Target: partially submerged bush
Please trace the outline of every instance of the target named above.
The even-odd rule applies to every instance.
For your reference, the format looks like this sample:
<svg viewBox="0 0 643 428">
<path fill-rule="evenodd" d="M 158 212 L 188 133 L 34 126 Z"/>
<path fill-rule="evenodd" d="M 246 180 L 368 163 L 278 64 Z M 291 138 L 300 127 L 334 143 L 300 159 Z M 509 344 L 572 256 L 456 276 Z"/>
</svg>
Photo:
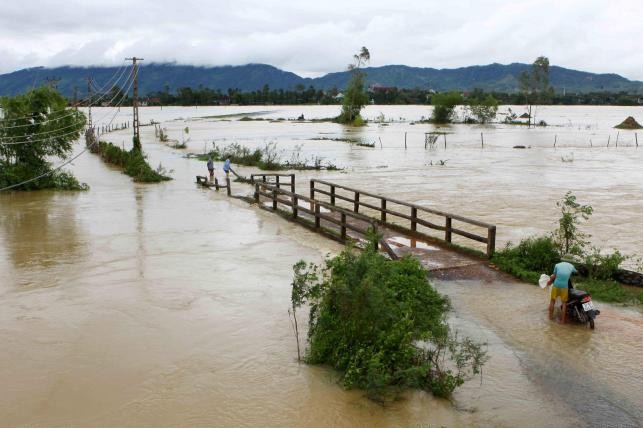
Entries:
<svg viewBox="0 0 643 428">
<path fill-rule="evenodd" d="M 427 281 L 427 273 L 417 260 L 409 257 L 390 262 L 370 247 L 360 253 L 349 247 L 336 257 L 326 260 L 325 265 L 321 267 L 301 261 L 295 265 L 292 293 L 292 314 L 304 303 L 310 304 L 308 344 L 305 360 L 312 364 L 327 364 L 341 372 L 344 387 L 365 389 L 369 397 L 376 400 L 387 400 L 395 397 L 400 389 L 410 387 L 426 389 L 441 397 L 448 396 L 469 377 L 479 372 L 487 357 L 480 345 L 468 339 L 460 340 L 449 328 L 445 320 L 450 306 L 447 298 L 439 294 Z"/>
<path fill-rule="evenodd" d="M 130 151 L 126 151 L 111 143 L 99 141 L 99 153 L 105 162 L 120 166 L 124 173 L 132 177 L 136 182 L 153 183 L 164 181 L 171 180 L 171 177 L 165 175 L 161 169 L 157 170 L 152 169 L 146 160 L 142 152 L 134 149 Z"/>
<path fill-rule="evenodd" d="M 556 243 L 551 236 L 536 236 L 521 240 L 517 246 L 513 246 L 509 242 L 504 249 L 495 253 L 492 260 L 502 270 L 528 282 L 536 282 L 540 274 L 547 272 L 552 272 L 554 265 L 562 259 Z"/>
<path fill-rule="evenodd" d="M 263 170 L 287 170 L 291 169 L 302 170 L 319 170 L 323 169 L 332 170 L 337 170 L 336 166 L 332 164 L 322 165 L 323 158 L 319 157 L 314 157 L 308 160 L 301 158 L 300 154 L 301 146 L 296 146 L 289 161 L 282 162 L 283 151 L 278 150 L 276 142 L 267 142 L 262 149 L 251 149 L 236 142 L 222 148 L 214 145 L 212 150 L 208 153 L 200 155 L 196 158 L 203 161 L 211 159 L 218 161 L 222 161 L 226 159 L 230 159 L 231 163 L 246 166 L 253 166 Z"/>
</svg>

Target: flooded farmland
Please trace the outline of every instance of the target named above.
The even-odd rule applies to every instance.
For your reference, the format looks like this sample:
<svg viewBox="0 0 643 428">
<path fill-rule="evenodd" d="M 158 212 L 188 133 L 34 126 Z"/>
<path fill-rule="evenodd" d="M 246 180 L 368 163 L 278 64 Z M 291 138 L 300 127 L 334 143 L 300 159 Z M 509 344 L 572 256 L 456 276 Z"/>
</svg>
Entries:
<svg viewBox="0 0 643 428">
<path fill-rule="evenodd" d="M 602 304 L 596 331 L 546 321 L 546 297 L 540 289 L 502 277 L 492 281 L 437 281 L 437 289 L 451 297 L 455 307 L 450 322 L 465 334 L 487 342 L 491 358 L 482 375 L 466 383 L 450 403 L 421 392 L 408 392 L 401 401 L 383 407 L 368 401 L 360 391 L 343 391 L 332 370 L 298 364 L 288 313 L 292 264 L 301 258 L 318 263 L 341 246 L 238 200 L 194 186 L 194 175 L 205 175 L 205 164 L 183 155 L 235 142 L 252 148 L 275 142 L 283 158 L 320 156 L 341 170 L 297 173 L 298 184 L 314 176 L 497 224 L 499 244 L 553 229 L 557 214 L 555 203 L 569 189 L 596 210 L 588 226 L 595 244 L 640 256 L 643 239 L 643 146 L 643 133 L 611 129 L 630 114 L 641 121 L 642 108 L 608 107 L 539 107 L 537 120 L 546 120 L 548 127 L 454 125 L 438 129 L 443 132 L 434 149 L 424 149 L 425 132 L 437 131 L 432 125 L 415 123 L 431 112 L 422 106 L 368 106 L 365 117 L 385 119 L 362 128 L 346 128 L 333 123 L 308 121 L 337 115 L 338 106 L 258 107 L 143 108 L 140 121 L 158 120 L 172 139 L 187 140 L 188 149 L 174 149 L 154 139 L 154 127 L 141 127 L 142 143 L 151 163 L 173 170 L 173 181 L 157 185 L 139 185 L 88 153 L 74 162 L 71 171 L 92 187 L 87 193 L 47 192 L 0 194 L 0 384 L 0 420 L 3 426 L 250 426 L 640 426 L 643 391 L 640 363 L 643 352 L 643 318 L 638 310 Z M 94 109 L 94 117 L 108 124 L 131 120 L 130 111 L 123 108 L 114 118 L 110 109 Z M 128 146 L 130 129 L 106 134 L 103 139 Z M 250 186 L 233 182 L 233 194 L 251 194 Z M 366 148 L 338 140 L 351 138 L 375 145 Z M 234 167 L 241 175 L 256 172 L 250 168 Z M 278 121 L 303 114 L 306 121 Z M 238 121 L 243 116 L 268 120 Z"/>
</svg>

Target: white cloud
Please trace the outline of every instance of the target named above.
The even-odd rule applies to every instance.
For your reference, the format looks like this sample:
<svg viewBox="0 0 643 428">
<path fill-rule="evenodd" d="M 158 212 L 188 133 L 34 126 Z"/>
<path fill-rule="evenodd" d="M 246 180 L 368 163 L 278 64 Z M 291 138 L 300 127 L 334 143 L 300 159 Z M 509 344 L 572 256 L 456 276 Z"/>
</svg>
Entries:
<svg viewBox="0 0 643 428">
<path fill-rule="evenodd" d="M 424 67 L 455 67 L 496 62 L 530 62 L 539 55 L 547 55 L 553 64 L 595 72 L 615 72 L 632 79 L 643 80 L 643 56 L 637 54 L 642 36 L 643 9 L 639 0 L 546 0 L 424 1 L 339 1 L 309 2 L 242 0 L 231 2 L 120 0 L 106 2 L 75 0 L 8 2 L 0 3 L 0 73 L 35 66 L 118 64 L 126 56 L 134 55 L 156 62 L 170 61 L 202 65 L 244 64 L 251 62 L 267 63 L 306 76 L 315 76 L 343 69 L 363 44 L 371 51 L 372 65 L 401 64 Z"/>
</svg>

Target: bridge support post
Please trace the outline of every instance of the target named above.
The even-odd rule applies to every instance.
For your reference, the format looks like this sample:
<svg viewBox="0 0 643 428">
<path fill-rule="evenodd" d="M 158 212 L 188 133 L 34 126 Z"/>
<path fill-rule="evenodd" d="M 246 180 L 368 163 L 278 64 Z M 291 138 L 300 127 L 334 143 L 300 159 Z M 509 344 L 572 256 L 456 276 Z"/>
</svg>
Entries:
<svg viewBox="0 0 643 428">
<path fill-rule="evenodd" d="M 226 177 L 226 182 L 227 196 L 231 196 L 231 192 L 230 179 L 229 177 Z"/>
<path fill-rule="evenodd" d="M 387 219 L 386 212 L 387 203 L 386 199 L 382 199 L 381 202 L 381 221 L 384 225 L 386 222 L 386 217 Z"/>
<path fill-rule="evenodd" d="M 330 197 L 330 201 L 331 205 L 335 205 L 335 186 L 330 186 L 330 193 L 331 193 Z"/>
<path fill-rule="evenodd" d="M 315 216 L 315 228 L 319 229 L 320 227 L 320 220 L 321 222 L 320 213 L 320 206 L 319 204 L 315 204 L 314 210 Z"/>
<path fill-rule="evenodd" d="M 272 194 L 272 207 L 273 211 L 276 211 L 277 209 L 277 190 L 275 189 L 273 189 Z"/>
<path fill-rule="evenodd" d="M 346 214 L 342 212 L 341 215 L 341 239 L 345 241 L 346 239 Z"/>
<path fill-rule="evenodd" d="M 496 231 L 496 226 L 492 226 L 488 228 L 487 250 L 487 257 L 490 258 L 492 257 L 495 251 Z"/>
<path fill-rule="evenodd" d="M 418 231 L 417 230 L 417 224 L 416 219 L 417 221 L 417 208 L 413 207 L 411 209 L 411 230 L 414 232 Z"/>
<path fill-rule="evenodd" d="M 445 232 L 445 240 L 448 244 L 452 242 L 452 218 L 450 217 L 446 217 Z"/>
<path fill-rule="evenodd" d="M 255 183 L 255 189 L 254 198 L 257 203 L 259 203 L 259 199 L 260 195 L 259 190 L 259 182 Z"/>
<path fill-rule="evenodd" d="M 297 195 L 293 195 L 292 202 L 292 206 L 293 218 L 295 218 L 295 220 L 298 216 L 298 197 Z"/>
<path fill-rule="evenodd" d="M 354 212 L 357 213 L 359 212 L 359 199 L 360 195 L 359 192 L 355 192 L 354 203 Z"/>
<path fill-rule="evenodd" d="M 291 174 L 290 176 L 291 182 L 291 192 L 294 193 L 295 193 L 295 174 Z"/>
</svg>

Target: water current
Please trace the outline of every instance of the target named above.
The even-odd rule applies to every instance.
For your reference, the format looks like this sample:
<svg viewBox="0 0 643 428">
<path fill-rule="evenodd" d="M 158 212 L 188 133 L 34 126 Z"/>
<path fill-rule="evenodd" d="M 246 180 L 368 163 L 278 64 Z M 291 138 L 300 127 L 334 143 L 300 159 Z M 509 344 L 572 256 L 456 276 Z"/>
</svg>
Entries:
<svg viewBox="0 0 643 428">
<path fill-rule="evenodd" d="M 641 108 L 539 107 L 538 117 L 552 126 L 533 129 L 504 125 L 446 127 L 435 149 L 424 149 L 424 133 L 436 130 L 432 125 L 410 123 L 430 114 L 425 107 L 369 106 L 364 114 L 373 120 L 382 113 L 391 123 L 350 130 L 331 123 L 236 120 L 245 115 L 267 118 L 322 118 L 337 115 L 337 106 L 260 107 L 143 108 L 140 119 L 161 121 L 172 139 L 188 139 L 188 149 L 179 150 L 155 141 L 153 127 L 141 127 L 144 148 L 152 164 L 172 169 L 173 181 L 157 185 L 136 184 L 92 155 L 83 155 L 70 166 L 74 174 L 92 187 L 87 193 L 41 192 L 0 194 L 0 408 L 1 426 L 357 426 L 641 426 L 643 403 L 643 318 L 640 311 L 601 303 L 596 331 L 546 321 L 546 297 L 539 288 L 508 279 L 489 281 L 435 281 L 439 291 L 450 296 L 455 307 L 449 322 L 464 334 L 487 342 L 490 358 L 481 377 L 468 381 L 449 402 L 419 391 L 407 393 L 401 401 L 382 407 L 366 399 L 360 391 L 343 391 L 331 369 L 298 365 L 288 312 L 291 265 L 301 258 L 315 262 L 340 250 L 339 245 L 225 194 L 194 187 L 194 175 L 204 174 L 204 163 L 183 157 L 185 153 L 234 142 L 256 148 L 275 141 L 284 158 L 321 156 L 344 170 L 298 173 L 298 184 L 310 177 L 324 178 L 497 224 L 500 243 L 552 229 L 556 216 L 555 202 L 568 190 L 574 190 L 580 200 L 596 209 L 588 228 L 595 244 L 639 255 L 643 236 L 643 147 L 637 150 L 634 131 L 616 131 L 610 127 L 632 114 L 641 121 Z M 130 130 L 105 134 L 104 139 L 128 146 Z M 356 146 L 332 139 L 350 137 L 376 143 L 374 148 Z M 94 118 L 111 119 L 111 109 L 94 109 Z M 251 193 L 250 187 L 233 182 L 234 194 Z M 129 110 L 121 109 L 114 123 L 131 120 Z M 241 174 L 256 172 L 250 168 L 236 167 Z"/>
</svg>

